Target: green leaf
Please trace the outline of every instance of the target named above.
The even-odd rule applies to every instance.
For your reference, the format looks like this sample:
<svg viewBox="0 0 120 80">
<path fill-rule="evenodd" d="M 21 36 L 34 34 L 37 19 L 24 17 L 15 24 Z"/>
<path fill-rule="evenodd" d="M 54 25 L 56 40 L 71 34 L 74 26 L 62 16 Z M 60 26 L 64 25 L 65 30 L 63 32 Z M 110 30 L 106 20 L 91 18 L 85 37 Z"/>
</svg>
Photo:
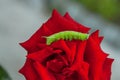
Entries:
<svg viewBox="0 0 120 80">
<path fill-rule="evenodd" d="M 0 67 L 0 80 L 11 80 L 10 76 L 8 74 L 5 69 L 1 66 Z"/>
</svg>

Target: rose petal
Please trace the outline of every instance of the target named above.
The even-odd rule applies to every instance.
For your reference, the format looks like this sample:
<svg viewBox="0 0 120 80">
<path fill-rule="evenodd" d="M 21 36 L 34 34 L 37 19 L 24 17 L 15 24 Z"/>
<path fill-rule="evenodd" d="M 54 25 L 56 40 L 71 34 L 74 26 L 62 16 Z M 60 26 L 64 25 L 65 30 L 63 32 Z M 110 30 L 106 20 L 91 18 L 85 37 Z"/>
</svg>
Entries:
<svg viewBox="0 0 120 80">
<path fill-rule="evenodd" d="M 89 70 L 89 64 L 83 61 L 82 63 L 77 70 L 79 75 L 79 80 L 89 80 L 88 74 Z"/>
<path fill-rule="evenodd" d="M 73 63 L 71 67 L 70 65 L 70 69 L 74 71 L 77 71 L 78 73 L 79 79 L 77 80 L 88 80 L 89 64 L 88 64 L 82 60 L 84 60 L 84 53 L 86 45 L 86 41 L 78 41 L 76 47 L 77 45 L 76 54 L 74 58 L 76 59 L 74 59 L 74 63 Z"/>
<path fill-rule="evenodd" d="M 20 70 L 19 72 L 25 76 L 26 80 L 40 80 L 40 79 L 36 73 L 33 66 L 33 61 L 29 59 L 27 59 L 25 64 L 24 65 Z"/>
<path fill-rule="evenodd" d="M 57 32 L 69 30 L 83 32 L 89 32 L 87 31 L 91 28 L 88 28 L 78 23 L 72 19 L 68 13 L 65 14 L 64 17 L 60 15 L 57 11 L 57 10 L 54 9 L 52 15 L 52 16 L 45 24 L 49 29 L 51 32 L 56 33 Z"/>
<path fill-rule="evenodd" d="M 54 76 L 49 72 L 48 71 L 47 69 L 38 62 L 36 61 L 34 64 L 35 69 L 37 74 L 38 74 L 40 78 L 37 79 L 41 80 L 56 80 Z"/>
<path fill-rule="evenodd" d="M 99 30 L 97 30 L 90 35 L 93 36 L 95 41 L 99 44 L 101 43 L 104 37 L 102 36 L 99 37 Z"/>
<path fill-rule="evenodd" d="M 73 70 L 79 67 L 83 61 L 84 59 L 84 53 L 86 45 L 86 41 L 75 41 L 78 43 L 76 45 L 77 47 L 75 51 L 76 51 L 74 55 L 74 60 L 72 66 L 72 68 Z"/>
<path fill-rule="evenodd" d="M 72 67 L 68 68 L 68 72 L 66 74 L 71 74 L 71 71 L 73 73 L 73 72 L 76 72 L 76 76 L 74 75 L 74 76 L 71 75 L 71 76 L 68 76 L 68 79 L 67 80 L 69 80 L 70 79 L 70 80 L 74 80 L 75 79 L 75 80 L 89 80 L 88 73 L 89 72 L 89 64 L 83 61 L 83 62 L 80 63 L 78 64 L 77 65 L 75 64 L 73 65 Z M 74 65 L 76 65 L 75 67 Z M 64 71 L 65 72 L 65 71 Z M 67 76 L 67 75 L 66 76 Z M 71 79 L 70 79 L 71 78 Z M 66 79 L 65 80 L 66 80 Z"/>
<path fill-rule="evenodd" d="M 72 18 L 69 14 L 68 11 L 64 16 L 66 19 L 70 21 L 70 22 L 75 24 L 77 28 L 77 31 L 85 33 L 89 33 L 87 32 L 91 29 L 87 27 L 86 27 L 81 24 L 77 22 L 73 19 Z"/>
<path fill-rule="evenodd" d="M 101 72 L 102 72 L 102 67 L 106 58 L 108 54 L 105 54 L 100 47 L 100 44 L 98 43 L 99 41 L 99 37 L 96 36 L 98 35 L 96 32 L 92 34 L 89 38 L 86 45 L 85 53 L 84 58 L 87 63 L 89 63 L 90 67 L 89 76 L 90 80 L 99 80 Z"/>
<path fill-rule="evenodd" d="M 64 76 L 60 74 L 54 74 L 56 78 L 56 80 L 65 80 L 65 76 Z"/>
<path fill-rule="evenodd" d="M 54 49 L 60 49 L 65 52 L 65 55 L 66 59 L 68 62 L 69 64 L 71 61 L 71 56 L 72 52 L 71 51 L 67 45 L 64 40 L 59 40 L 55 42 L 50 46 Z"/>
<path fill-rule="evenodd" d="M 45 24 L 51 32 L 55 33 L 58 32 L 62 31 L 69 30 L 77 31 L 76 25 L 72 23 L 68 20 L 62 16 L 55 10 L 53 10 L 52 16 Z"/>
<path fill-rule="evenodd" d="M 101 36 L 99 38 L 99 43 L 101 43 L 104 38 L 105 37 Z"/>
<path fill-rule="evenodd" d="M 37 48 L 38 43 L 44 43 L 45 45 L 46 39 L 45 40 L 44 36 L 50 34 L 48 33 L 52 33 L 48 31 L 47 27 L 43 24 L 41 28 L 39 29 L 37 29 L 39 30 L 35 32 L 32 37 L 29 37 L 31 38 L 26 41 L 22 43 L 19 44 L 29 52 L 27 53 L 31 53 L 39 50 L 38 46 Z"/>
<path fill-rule="evenodd" d="M 110 80 L 111 76 L 111 67 L 112 63 L 114 60 L 115 59 L 106 58 L 106 59 L 103 65 L 103 71 L 101 75 L 101 80 Z"/>
<path fill-rule="evenodd" d="M 69 72 L 70 75 L 69 76 L 65 76 L 67 77 L 63 80 L 86 80 L 84 79 L 80 79 L 80 76 L 77 71 L 72 71 L 74 72 Z M 83 76 L 82 75 L 82 77 L 83 77 Z"/>
<path fill-rule="evenodd" d="M 86 44 L 87 41 L 78 41 L 77 45 L 77 49 L 75 59 L 74 63 L 76 64 L 81 63 L 81 61 L 85 60 L 84 59 L 84 55 Z"/>
<path fill-rule="evenodd" d="M 60 73 L 62 69 L 66 66 L 64 62 L 60 61 L 57 60 L 57 59 L 53 59 L 55 60 L 48 61 L 46 66 L 48 66 L 46 67 L 55 73 Z M 58 56 L 58 58 L 59 58 L 59 57 Z"/>
<path fill-rule="evenodd" d="M 77 49 L 75 50 L 76 52 L 75 56 L 74 56 L 74 63 L 70 66 L 70 70 L 72 70 L 72 71 L 77 71 L 78 72 L 78 75 L 79 77 L 76 80 L 88 80 L 88 72 L 89 70 L 88 70 L 89 69 L 89 64 L 87 64 L 86 62 L 83 61 L 84 51 L 85 50 L 85 46 L 86 46 L 86 41 L 75 41 L 77 44 L 76 45 L 77 46 Z M 67 44 L 69 44 L 69 47 L 70 47 L 70 44 L 69 43 L 71 42 L 68 43 Z M 74 76 L 72 76 L 72 80 Z M 68 79 L 69 80 L 69 78 Z M 72 46 L 72 45 L 71 45 Z M 71 50 L 71 49 L 70 50 Z M 72 51 L 71 51 L 72 52 Z M 71 80 L 71 79 L 70 80 Z"/>
<path fill-rule="evenodd" d="M 48 47 L 46 44 L 42 43 L 38 43 L 37 46 L 39 49 L 40 50 L 44 49 L 44 48 Z"/>
<path fill-rule="evenodd" d="M 69 54 L 70 58 L 70 64 L 72 64 L 75 59 L 76 52 L 77 48 L 77 44 L 76 41 L 66 41 L 65 40 L 66 44 L 71 52 L 71 54 Z"/>
<path fill-rule="evenodd" d="M 29 54 L 28 53 L 27 58 L 33 59 L 31 60 L 39 61 L 41 63 L 47 59 L 47 57 L 53 54 L 52 51 L 53 53 L 52 48 L 48 47 L 47 47 L 42 50 L 35 52 L 31 54 Z"/>
<path fill-rule="evenodd" d="M 96 39 L 99 35 L 99 30 L 94 31 L 91 35 L 92 36 L 96 37 Z"/>
</svg>

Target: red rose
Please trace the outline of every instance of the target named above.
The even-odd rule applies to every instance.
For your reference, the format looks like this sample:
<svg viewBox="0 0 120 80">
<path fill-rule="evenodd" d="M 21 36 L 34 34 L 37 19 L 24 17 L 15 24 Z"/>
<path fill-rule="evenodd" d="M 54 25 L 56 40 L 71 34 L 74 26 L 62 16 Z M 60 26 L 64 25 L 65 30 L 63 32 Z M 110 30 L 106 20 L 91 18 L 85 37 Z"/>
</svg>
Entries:
<svg viewBox="0 0 120 80">
<path fill-rule="evenodd" d="M 73 41 L 65 40 L 61 40 L 63 39 L 54 42 L 50 45 L 46 45 L 46 38 L 42 37 L 44 36 L 48 36 L 61 31 L 75 31 L 84 33 L 88 33 L 88 32 L 90 28 L 88 28 L 78 23 L 71 18 L 67 12 L 64 16 L 62 16 L 55 10 L 54 10 L 51 18 L 45 23 L 42 26 L 30 39 L 25 42 L 20 44 L 20 45 L 26 49 L 28 53 L 26 62 L 22 69 L 20 70 L 20 74 L 21 73 L 25 76 L 26 80 L 110 80 L 111 72 L 111 65 L 113 61 L 114 60 L 106 57 L 109 55 L 102 51 L 100 44 L 103 38 L 104 37 L 99 37 L 98 30 L 91 34 L 88 39 L 83 41 L 79 40 L 71 40 Z"/>
</svg>

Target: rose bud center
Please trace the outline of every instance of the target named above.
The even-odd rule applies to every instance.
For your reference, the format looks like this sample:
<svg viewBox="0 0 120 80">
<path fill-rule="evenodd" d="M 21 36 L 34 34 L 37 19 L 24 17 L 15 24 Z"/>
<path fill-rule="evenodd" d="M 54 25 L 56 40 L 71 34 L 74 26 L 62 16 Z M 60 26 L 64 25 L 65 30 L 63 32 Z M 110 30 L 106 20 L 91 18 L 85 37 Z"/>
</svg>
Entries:
<svg viewBox="0 0 120 80">
<path fill-rule="evenodd" d="M 48 60 L 46 63 L 47 68 L 51 71 L 57 73 L 58 73 L 62 72 L 63 69 L 68 66 L 67 60 L 65 58 L 62 52 L 60 53 L 56 53 L 50 56 L 51 58 L 51 60 Z"/>
</svg>

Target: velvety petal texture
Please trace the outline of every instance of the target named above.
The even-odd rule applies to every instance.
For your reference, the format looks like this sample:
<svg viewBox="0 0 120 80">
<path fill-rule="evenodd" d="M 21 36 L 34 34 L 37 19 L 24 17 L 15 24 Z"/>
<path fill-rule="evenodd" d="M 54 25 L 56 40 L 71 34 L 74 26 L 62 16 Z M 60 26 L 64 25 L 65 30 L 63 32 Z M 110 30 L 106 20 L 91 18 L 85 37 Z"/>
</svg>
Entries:
<svg viewBox="0 0 120 80">
<path fill-rule="evenodd" d="M 97 30 L 90 35 L 88 39 L 83 41 L 81 40 L 74 40 L 68 41 L 70 40 L 65 40 L 61 39 L 54 42 L 50 45 L 47 45 L 46 42 L 46 37 L 58 32 L 65 31 L 75 31 L 83 33 L 89 33 L 87 32 L 91 29 L 87 27 L 86 27 L 72 19 L 68 12 L 63 16 L 62 16 L 55 10 L 53 10 L 52 17 L 51 15 L 50 19 L 41 26 L 27 41 L 20 43 L 20 44 L 27 52 L 26 58 L 27 58 L 25 63 L 23 67 L 21 68 L 19 72 L 25 76 L 26 80 L 110 80 L 111 76 L 111 68 L 113 60 L 114 59 L 108 58 L 107 59 L 108 54 L 107 54 L 101 49 L 100 44 L 102 42 L 103 38 L 103 36 L 99 36 L 99 30 Z"/>
</svg>

